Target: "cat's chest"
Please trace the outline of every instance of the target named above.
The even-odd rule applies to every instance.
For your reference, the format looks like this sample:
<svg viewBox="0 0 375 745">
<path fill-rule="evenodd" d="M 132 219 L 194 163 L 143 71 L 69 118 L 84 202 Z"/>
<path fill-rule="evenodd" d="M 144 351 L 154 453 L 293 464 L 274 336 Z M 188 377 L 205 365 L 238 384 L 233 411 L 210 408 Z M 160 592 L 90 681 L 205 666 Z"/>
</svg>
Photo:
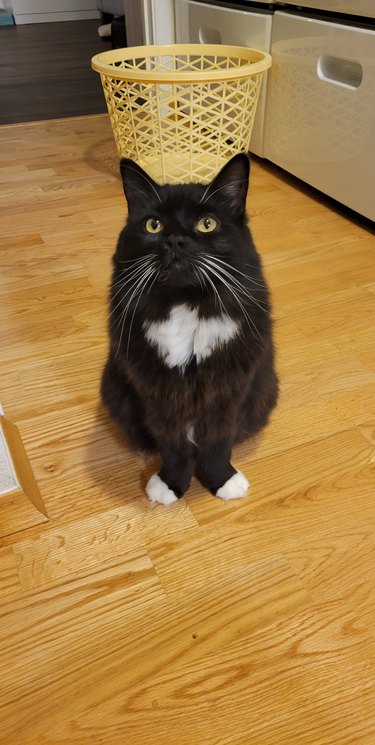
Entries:
<svg viewBox="0 0 375 745">
<path fill-rule="evenodd" d="M 194 358 L 198 364 L 211 355 L 213 351 L 223 347 L 239 333 L 239 324 L 228 316 L 224 314 L 209 318 L 200 318 L 196 309 L 192 309 L 185 305 L 179 305 L 172 308 L 168 318 L 160 322 L 145 322 L 143 326 L 146 339 L 154 347 L 167 366 L 171 368 L 178 367 L 184 369 L 189 362 Z"/>
</svg>

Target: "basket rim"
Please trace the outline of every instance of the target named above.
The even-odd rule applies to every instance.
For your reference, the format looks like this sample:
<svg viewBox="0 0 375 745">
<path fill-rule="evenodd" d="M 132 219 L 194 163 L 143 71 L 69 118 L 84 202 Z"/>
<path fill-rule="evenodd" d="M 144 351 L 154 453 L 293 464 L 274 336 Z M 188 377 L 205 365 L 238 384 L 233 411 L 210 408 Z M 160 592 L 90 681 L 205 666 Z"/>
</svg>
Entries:
<svg viewBox="0 0 375 745">
<path fill-rule="evenodd" d="M 212 44 L 172 44 L 170 45 L 159 45 L 137 46 L 105 51 L 94 56 L 91 61 L 91 68 L 103 75 L 120 80 L 158 83 L 171 82 L 187 83 L 231 80 L 245 78 L 263 72 L 271 67 L 272 63 L 271 55 L 258 49 L 243 46 Z M 161 71 L 114 67 L 112 63 L 135 58 L 169 55 L 173 56 L 190 55 L 224 56 L 237 57 L 248 60 L 247 64 L 226 69 L 206 70 L 192 72 L 186 71 Z"/>
</svg>

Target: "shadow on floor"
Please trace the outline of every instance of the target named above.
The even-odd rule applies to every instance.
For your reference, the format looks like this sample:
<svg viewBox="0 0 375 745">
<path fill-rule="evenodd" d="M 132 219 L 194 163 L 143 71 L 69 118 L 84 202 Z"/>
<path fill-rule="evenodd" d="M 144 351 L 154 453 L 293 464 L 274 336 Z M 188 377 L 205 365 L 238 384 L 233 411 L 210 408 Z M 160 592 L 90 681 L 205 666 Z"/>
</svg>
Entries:
<svg viewBox="0 0 375 745">
<path fill-rule="evenodd" d="M 96 411 L 94 426 L 88 434 L 88 442 L 85 455 L 84 465 L 92 480 L 102 493 L 112 499 L 115 506 L 127 502 L 137 497 L 142 497 L 141 504 L 148 504 L 145 493 L 145 487 L 151 475 L 160 469 L 160 459 L 156 457 L 146 457 L 132 452 L 119 426 L 109 416 L 104 406 L 99 402 Z"/>
</svg>

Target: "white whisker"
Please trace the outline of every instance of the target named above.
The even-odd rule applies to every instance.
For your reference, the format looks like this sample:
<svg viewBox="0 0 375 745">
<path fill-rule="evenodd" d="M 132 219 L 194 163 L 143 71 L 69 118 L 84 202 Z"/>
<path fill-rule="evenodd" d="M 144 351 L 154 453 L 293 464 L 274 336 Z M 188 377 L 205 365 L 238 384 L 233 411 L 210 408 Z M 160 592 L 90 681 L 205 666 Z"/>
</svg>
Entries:
<svg viewBox="0 0 375 745">
<path fill-rule="evenodd" d="M 202 264 L 200 264 L 200 271 L 206 278 L 209 282 L 215 294 L 215 301 L 216 303 L 216 298 L 218 299 L 222 312 L 229 316 L 230 315 L 227 310 L 214 283 L 212 281 L 208 274 L 202 267 Z"/>
<path fill-rule="evenodd" d="M 132 272 L 132 276 L 125 280 L 121 286 L 116 292 L 111 299 L 112 303 L 117 295 L 123 291 L 126 285 L 132 282 L 136 283 L 138 280 L 149 267 L 155 266 L 155 262 L 147 262 L 149 263 L 145 266 L 140 267 Z M 127 290 L 115 307 L 108 313 L 110 318 L 123 301 L 128 293 L 132 291 L 133 284 L 131 288 Z"/>
<path fill-rule="evenodd" d="M 146 259 L 134 266 L 127 267 L 121 270 L 121 274 L 116 281 L 112 281 L 111 287 L 114 288 L 121 285 L 121 286 L 137 273 L 146 267 L 152 264 L 153 260 L 152 255 L 155 261 L 155 256 L 150 254 L 150 258 Z"/>
<path fill-rule="evenodd" d="M 213 268 L 206 265 L 207 270 L 209 271 L 220 280 L 229 291 L 235 299 L 239 306 L 248 324 L 250 329 L 250 324 L 262 342 L 262 338 L 254 322 L 249 315 L 244 306 L 242 302 L 235 291 L 222 276 L 219 275 Z"/>
<path fill-rule="evenodd" d="M 126 354 L 128 358 L 132 329 L 134 320 L 136 312 L 138 305 L 143 293 L 146 288 L 148 280 L 153 279 L 148 289 L 149 291 L 152 286 L 158 274 L 157 270 L 153 267 L 151 272 L 145 281 L 140 290 L 137 301 L 133 310 L 131 321 L 129 327 L 127 347 Z M 154 279 L 153 276 L 153 274 L 155 274 Z"/>
<path fill-rule="evenodd" d="M 144 268 L 148 266 L 153 262 L 153 258 L 148 258 L 143 261 L 135 266 L 127 267 L 121 270 L 121 275 L 117 280 L 112 282 L 112 287 L 115 287 L 121 285 L 126 281 Z"/>
<path fill-rule="evenodd" d="M 226 266 L 230 269 L 241 275 L 250 281 L 264 288 L 267 287 L 265 283 L 261 281 L 255 280 L 251 277 L 237 269 L 233 266 L 221 259 L 216 256 L 208 254 L 202 254 L 202 256 L 209 258 Z M 253 268 L 259 268 L 254 265 L 247 265 L 249 266 L 253 266 Z"/>
<path fill-rule="evenodd" d="M 126 278 L 126 274 L 122 272 L 122 276 L 118 277 L 118 279 L 116 280 L 112 280 L 111 283 L 111 290 L 114 288 L 119 286 L 122 285 Z"/>
<path fill-rule="evenodd" d="M 109 315 L 109 319 L 116 310 L 125 300 L 126 298 L 142 280 L 147 272 L 149 267 L 145 268 L 142 274 L 137 276 L 138 277 L 133 278 L 133 282 L 131 286 L 127 289 L 116 306 L 112 310 Z M 116 325 L 117 327 L 122 321 L 122 314 Z"/>
<path fill-rule="evenodd" d="M 136 295 L 138 291 L 142 288 L 145 281 L 149 276 L 154 270 L 154 267 L 149 267 L 145 272 L 137 283 L 135 288 L 132 293 L 122 314 L 120 320 L 121 326 L 121 330 L 120 337 L 115 358 L 116 358 L 119 352 L 121 345 L 125 324 L 128 311 L 131 303 L 133 299 Z M 131 289 L 133 289 L 134 285 L 133 286 Z"/>
<path fill-rule="evenodd" d="M 229 279 L 234 283 L 234 289 L 240 292 L 252 302 L 269 317 L 270 315 L 264 304 L 253 296 L 241 282 L 235 278 L 232 274 L 216 264 L 213 260 L 206 259 L 206 263 L 215 268 L 220 274 L 225 276 Z"/>
<path fill-rule="evenodd" d="M 194 270 L 194 274 L 196 277 L 199 283 L 200 287 L 203 293 L 205 288 L 202 281 L 198 267 L 197 266 Z"/>
<path fill-rule="evenodd" d="M 155 276 L 152 282 L 147 291 L 147 293 L 148 295 L 152 287 L 157 280 L 160 274 L 160 269 L 158 270 L 156 270 Z"/>
<path fill-rule="evenodd" d="M 150 253 L 138 258 L 139 259 L 123 260 L 119 261 L 119 263 L 124 264 L 129 264 L 129 263 L 133 264 L 137 264 L 144 261 L 144 260 L 152 257 L 156 257 L 154 253 Z"/>
</svg>

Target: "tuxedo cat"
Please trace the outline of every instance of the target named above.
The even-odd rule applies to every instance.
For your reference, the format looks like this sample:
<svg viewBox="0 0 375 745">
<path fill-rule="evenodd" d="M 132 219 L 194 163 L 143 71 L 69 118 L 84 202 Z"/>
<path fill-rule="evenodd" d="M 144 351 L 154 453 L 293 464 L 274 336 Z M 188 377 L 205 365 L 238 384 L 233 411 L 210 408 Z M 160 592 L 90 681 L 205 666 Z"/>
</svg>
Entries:
<svg viewBox="0 0 375 745">
<path fill-rule="evenodd" d="M 120 165 L 129 216 L 117 243 L 110 298 L 110 350 L 102 381 L 102 397 L 112 416 L 119 422 L 131 446 L 140 452 L 160 454 L 162 463 L 159 473 L 152 476 L 146 488 L 149 500 L 167 505 L 181 497 L 188 489 L 193 473 L 210 492 L 225 500 L 244 497 L 249 485 L 247 478 L 230 463 L 233 444 L 257 434 L 266 424 L 277 399 L 278 382 L 275 372 L 269 295 L 260 262 L 247 223 L 245 208 L 249 174 L 249 158 L 240 153 L 226 164 L 210 184 L 158 185 L 132 160 L 122 159 Z"/>
</svg>

